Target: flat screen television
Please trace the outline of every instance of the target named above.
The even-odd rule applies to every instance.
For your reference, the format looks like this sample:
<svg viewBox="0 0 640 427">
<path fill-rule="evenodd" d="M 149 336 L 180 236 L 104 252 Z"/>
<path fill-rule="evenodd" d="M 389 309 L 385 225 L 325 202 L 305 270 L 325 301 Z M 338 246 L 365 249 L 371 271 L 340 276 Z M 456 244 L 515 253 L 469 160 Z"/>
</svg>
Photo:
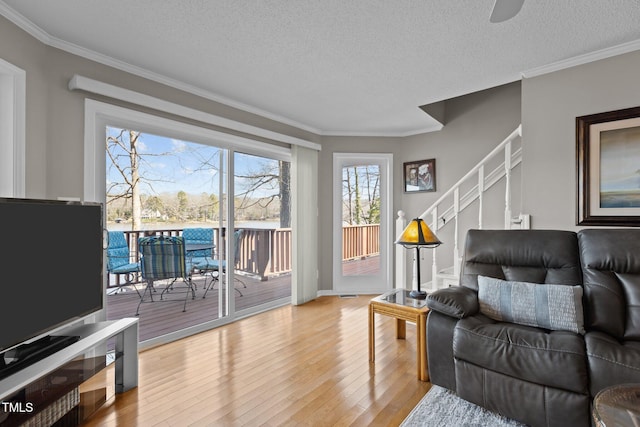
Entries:
<svg viewBox="0 0 640 427">
<path fill-rule="evenodd" d="M 102 204 L 29 199 L 0 198 L 0 306 L 0 352 L 30 339 L 44 335 L 51 330 L 103 308 L 103 209 Z"/>
</svg>

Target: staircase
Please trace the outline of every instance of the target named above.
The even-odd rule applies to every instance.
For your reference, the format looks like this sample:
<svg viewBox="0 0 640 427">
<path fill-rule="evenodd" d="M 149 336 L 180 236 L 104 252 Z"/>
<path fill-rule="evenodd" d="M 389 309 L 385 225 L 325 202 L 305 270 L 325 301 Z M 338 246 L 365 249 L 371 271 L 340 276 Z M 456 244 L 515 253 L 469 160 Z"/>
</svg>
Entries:
<svg viewBox="0 0 640 427">
<path fill-rule="evenodd" d="M 498 222 L 505 224 L 504 229 L 519 228 L 529 228 L 529 216 L 521 214 L 514 218 L 512 212 L 512 170 L 521 164 L 522 157 L 521 136 L 521 124 L 485 157 L 419 216 L 427 222 L 436 235 L 445 229 L 453 227 L 453 237 L 450 243 L 431 250 L 432 254 L 431 282 L 421 284 L 423 290 L 432 290 L 458 284 L 461 262 L 459 245 L 460 235 L 466 235 L 466 231 L 472 228 L 482 229 L 486 220 L 485 193 L 498 183 L 504 181 L 504 218 Z M 400 247 L 396 249 L 396 283 L 407 283 L 406 259 L 412 252 Z M 473 207 L 477 209 L 477 220 L 461 221 L 461 213 Z M 406 224 L 406 220 L 403 212 L 399 210 L 396 222 L 396 234 L 400 235 Z M 452 260 L 445 269 L 438 264 L 438 253 L 445 250 L 452 251 L 445 257 Z M 415 275 L 413 273 L 413 288 L 417 286 Z"/>
</svg>

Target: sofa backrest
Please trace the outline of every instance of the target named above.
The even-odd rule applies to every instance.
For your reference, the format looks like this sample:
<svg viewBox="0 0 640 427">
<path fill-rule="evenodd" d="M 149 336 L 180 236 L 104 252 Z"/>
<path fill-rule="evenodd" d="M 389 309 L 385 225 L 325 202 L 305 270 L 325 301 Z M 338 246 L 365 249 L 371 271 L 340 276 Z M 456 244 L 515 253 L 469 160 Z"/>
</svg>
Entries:
<svg viewBox="0 0 640 427">
<path fill-rule="evenodd" d="M 477 276 L 481 275 L 511 281 L 521 281 L 534 283 L 575 285 L 582 284 L 582 279 L 576 233 L 568 231 L 546 230 L 469 230 L 467 234 L 460 282 L 462 286 L 478 290 Z"/>
<path fill-rule="evenodd" d="M 578 237 L 582 266 L 585 295 L 585 326 L 587 330 L 597 330 L 607 333 L 620 340 L 640 340 L 640 229 L 586 229 L 578 232 Z"/>
</svg>

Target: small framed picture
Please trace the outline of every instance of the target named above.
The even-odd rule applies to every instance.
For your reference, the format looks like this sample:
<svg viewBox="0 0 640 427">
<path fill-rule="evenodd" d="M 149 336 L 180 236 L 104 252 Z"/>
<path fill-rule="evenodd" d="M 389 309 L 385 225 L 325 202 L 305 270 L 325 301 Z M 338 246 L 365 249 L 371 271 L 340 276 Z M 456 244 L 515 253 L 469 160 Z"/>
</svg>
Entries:
<svg viewBox="0 0 640 427">
<path fill-rule="evenodd" d="M 429 159 L 420 161 L 406 162 L 405 161 L 403 169 L 404 177 L 404 193 L 425 192 L 436 192 L 436 163 L 435 159 Z"/>
</svg>

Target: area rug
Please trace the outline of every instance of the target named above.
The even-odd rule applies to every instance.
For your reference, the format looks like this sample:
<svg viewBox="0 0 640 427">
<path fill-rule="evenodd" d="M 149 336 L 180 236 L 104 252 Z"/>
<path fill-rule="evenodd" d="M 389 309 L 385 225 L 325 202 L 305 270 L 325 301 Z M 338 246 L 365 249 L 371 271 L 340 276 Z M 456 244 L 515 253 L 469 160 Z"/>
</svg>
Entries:
<svg viewBox="0 0 640 427">
<path fill-rule="evenodd" d="M 496 414 L 460 398 L 447 389 L 434 385 L 429 391 L 401 424 L 401 427 L 442 427 L 446 426 L 465 427 L 479 427 L 483 426 L 492 427 L 525 427 L 525 425 L 505 417 Z"/>
</svg>

